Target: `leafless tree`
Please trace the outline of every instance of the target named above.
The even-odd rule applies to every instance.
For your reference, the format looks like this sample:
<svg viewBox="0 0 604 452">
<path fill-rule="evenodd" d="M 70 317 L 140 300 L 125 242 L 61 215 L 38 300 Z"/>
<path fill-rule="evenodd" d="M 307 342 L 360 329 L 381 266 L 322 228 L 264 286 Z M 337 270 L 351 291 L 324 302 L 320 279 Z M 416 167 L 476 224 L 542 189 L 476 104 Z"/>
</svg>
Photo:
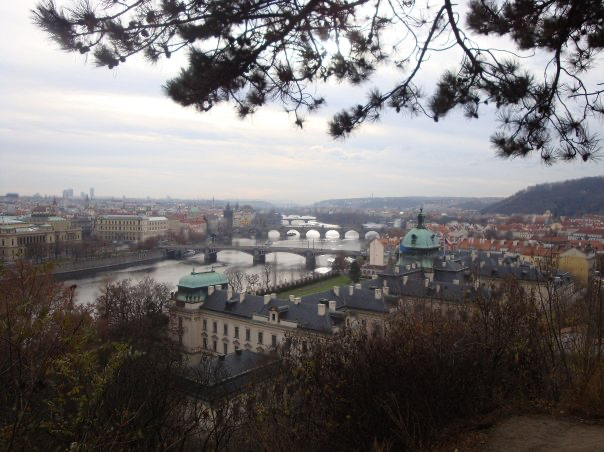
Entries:
<svg viewBox="0 0 604 452">
<path fill-rule="evenodd" d="M 234 292 L 241 292 L 244 290 L 246 278 L 246 272 L 239 268 L 234 267 L 226 270 L 225 275 L 229 281 L 229 283 L 233 288 Z"/>
</svg>

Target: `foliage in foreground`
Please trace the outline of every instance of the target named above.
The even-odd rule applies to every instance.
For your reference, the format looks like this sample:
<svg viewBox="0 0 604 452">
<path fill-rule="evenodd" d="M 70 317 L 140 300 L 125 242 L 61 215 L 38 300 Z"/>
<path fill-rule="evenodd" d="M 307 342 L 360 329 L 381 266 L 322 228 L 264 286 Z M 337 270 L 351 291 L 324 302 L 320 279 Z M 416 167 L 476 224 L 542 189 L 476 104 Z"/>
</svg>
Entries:
<svg viewBox="0 0 604 452">
<path fill-rule="evenodd" d="M 315 84 L 330 80 L 347 81 L 354 85 L 368 81 L 381 65 L 388 64 L 400 73 L 400 80 L 386 90 L 372 89 L 365 100 L 335 115 L 328 127 L 332 137 L 347 137 L 364 122 L 378 120 L 386 108 L 409 116 L 424 115 L 437 121 L 455 109 L 461 109 L 467 118 L 474 118 L 493 105 L 501 127 L 490 139 L 499 156 L 520 157 L 537 153 L 546 164 L 556 160 L 593 159 L 600 150 L 597 136 L 589 130 L 590 120 L 600 118 L 604 110 L 601 97 L 604 91 L 596 75 L 604 42 L 604 6 L 600 0 L 569 1 L 565 0 L 471 0 L 464 9 L 450 0 L 386 2 L 379 0 L 308 0 L 297 2 L 286 0 L 193 0 L 67 1 L 64 9 L 49 0 L 38 3 L 33 20 L 67 51 L 92 54 L 95 64 L 113 69 L 138 53 L 155 62 L 185 48 L 188 53 L 188 66 L 165 86 L 166 93 L 179 104 L 207 111 L 222 102 L 232 102 L 242 118 L 273 100 L 295 114 L 295 124 L 302 128 L 304 111 L 315 111 L 326 102 L 315 90 Z M 443 55 L 452 49 L 457 64 L 443 72 L 430 97 L 425 94 L 420 82 L 425 61 L 442 57 L 448 67 L 452 61 Z M 508 46 L 493 47 L 488 36 L 506 37 Z"/>
<path fill-rule="evenodd" d="M 372 331 L 350 330 L 330 341 L 318 340 L 308 346 L 306 354 L 298 352 L 307 338 L 293 338 L 291 347 L 281 350 L 287 365 L 272 387 L 256 394 L 249 422 L 250 435 L 267 450 L 414 450 L 430 448 L 443 439 L 443 432 L 459 429 L 461 424 L 506 405 L 528 406 L 534 403 L 552 406 L 559 404 L 593 415 L 604 415 L 604 363 L 601 356 L 602 348 L 594 345 L 602 336 L 602 317 L 595 314 L 602 311 L 602 293 L 595 293 L 575 306 L 565 306 L 553 296 L 551 305 L 512 282 L 494 298 L 480 302 L 474 314 L 457 318 L 432 311 L 399 314 L 389 321 L 386 328 Z M 559 330 L 562 326 L 578 323 L 584 325 L 583 333 L 565 341 Z"/>
<path fill-rule="evenodd" d="M 164 288 L 147 279 L 145 287 L 122 282 L 108 285 L 96 304 L 104 309 L 99 313 L 74 303 L 74 286 L 68 288 L 54 282 L 48 268 L 34 267 L 19 261 L 16 266 L 5 269 L 0 276 L 0 386 L 0 448 L 4 450 L 84 450 L 165 449 L 181 446 L 187 437 L 186 431 L 198 426 L 198 420 L 182 409 L 185 398 L 177 388 L 177 379 L 182 365 L 180 351 L 166 338 L 154 332 L 156 328 L 148 316 L 163 299 L 154 297 Z M 128 310 L 120 302 L 127 301 L 129 308 L 135 300 L 141 301 L 144 309 Z"/>
<path fill-rule="evenodd" d="M 604 416 L 604 301 L 601 285 L 591 285 L 585 298 L 573 303 L 559 298 L 556 292 L 546 290 L 544 298 L 512 281 L 459 317 L 430 310 L 400 311 L 384 325 L 372 330 L 348 329 L 328 340 L 299 335 L 290 338 L 279 351 L 283 363 L 274 377 L 247 388 L 243 396 L 215 393 L 212 401 L 204 404 L 184 394 L 178 378 L 186 371 L 179 348 L 167 339 L 167 326 L 160 315 L 166 287 L 151 280 L 138 284 L 127 281 L 108 283 L 99 294 L 92 310 L 73 304 L 73 289 L 54 283 L 47 270 L 21 262 L 0 275 L 0 448 L 10 450 L 130 450 L 414 450 L 430 448 L 443 439 L 443 432 L 459 430 L 462 423 L 511 403 L 526 406 L 534 402 L 565 406 L 588 414 Z M 216 381 L 227 376 L 212 367 L 198 367 L 197 381 Z"/>
</svg>

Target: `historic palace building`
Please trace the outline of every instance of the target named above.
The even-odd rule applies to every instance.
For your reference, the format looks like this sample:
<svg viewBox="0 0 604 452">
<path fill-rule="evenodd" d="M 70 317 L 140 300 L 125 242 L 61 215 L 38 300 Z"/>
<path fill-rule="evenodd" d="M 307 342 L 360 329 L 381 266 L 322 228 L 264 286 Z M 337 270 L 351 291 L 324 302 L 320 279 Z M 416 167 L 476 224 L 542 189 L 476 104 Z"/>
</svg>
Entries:
<svg viewBox="0 0 604 452">
<path fill-rule="evenodd" d="M 101 215 L 96 218 L 95 221 L 93 234 L 99 239 L 107 241 L 120 241 L 143 242 L 149 238 L 167 235 L 168 229 L 168 219 L 165 217 L 150 217 L 134 215 Z"/>
</svg>

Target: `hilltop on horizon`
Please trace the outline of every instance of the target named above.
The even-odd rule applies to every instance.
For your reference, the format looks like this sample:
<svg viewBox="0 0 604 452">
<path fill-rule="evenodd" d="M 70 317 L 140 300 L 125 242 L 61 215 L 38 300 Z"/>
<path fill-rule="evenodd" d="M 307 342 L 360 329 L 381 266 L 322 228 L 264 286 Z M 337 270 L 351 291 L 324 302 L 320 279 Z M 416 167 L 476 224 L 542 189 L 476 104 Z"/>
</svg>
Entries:
<svg viewBox="0 0 604 452">
<path fill-rule="evenodd" d="M 548 210 L 555 216 L 578 216 L 586 214 L 604 214 L 604 176 L 598 177 L 590 177 L 554 183 L 537 184 L 520 191 L 515 194 L 481 210 L 483 214 L 497 213 L 510 215 L 515 214 L 543 214 Z"/>
</svg>

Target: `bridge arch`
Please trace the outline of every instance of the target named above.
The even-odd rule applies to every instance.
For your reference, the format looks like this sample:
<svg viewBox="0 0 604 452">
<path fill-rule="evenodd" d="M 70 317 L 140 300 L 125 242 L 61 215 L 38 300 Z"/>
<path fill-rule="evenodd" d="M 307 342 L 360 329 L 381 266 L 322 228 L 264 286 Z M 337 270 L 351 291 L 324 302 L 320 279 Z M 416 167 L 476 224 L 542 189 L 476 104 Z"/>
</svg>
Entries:
<svg viewBox="0 0 604 452">
<path fill-rule="evenodd" d="M 289 229 L 286 234 L 288 238 L 299 238 L 301 237 L 301 233 L 298 230 L 294 229 Z M 293 234 L 290 233 L 295 233 Z"/>
<path fill-rule="evenodd" d="M 365 235 L 365 239 L 367 240 L 370 240 L 379 239 L 380 237 L 379 233 L 375 231 L 371 230 L 372 231 L 368 231 Z"/>
<path fill-rule="evenodd" d="M 311 230 L 306 231 L 305 237 L 308 238 L 313 239 L 317 239 L 321 237 L 321 236 L 320 232 L 314 229 L 309 229 Z"/>
<path fill-rule="evenodd" d="M 268 232 L 268 238 L 272 240 L 277 240 L 279 239 L 281 235 L 279 231 L 273 229 Z"/>
<path fill-rule="evenodd" d="M 359 239 L 360 237 L 359 233 L 357 231 L 351 230 L 346 232 L 344 238 L 347 239 Z"/>
<path fill-rule="evenodd" d="M 328 230 L 325 234 L 325 238 L 330 239 L 338 239 L 340 238 L 340 234 L 338 231 L 331 229 L 333 230 Z"/>
</svg>

